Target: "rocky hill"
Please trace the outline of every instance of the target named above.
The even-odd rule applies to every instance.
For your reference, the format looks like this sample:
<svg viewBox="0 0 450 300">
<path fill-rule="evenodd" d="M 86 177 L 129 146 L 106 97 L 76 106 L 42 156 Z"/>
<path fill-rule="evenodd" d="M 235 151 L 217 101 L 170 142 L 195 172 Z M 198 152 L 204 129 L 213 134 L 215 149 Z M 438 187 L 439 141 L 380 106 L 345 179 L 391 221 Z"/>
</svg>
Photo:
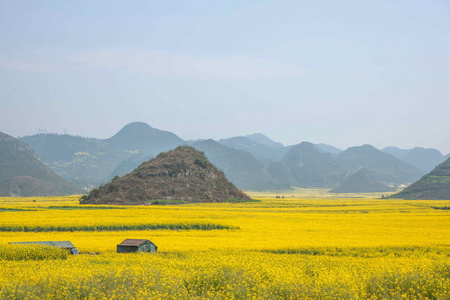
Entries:
<svg viewBox="0 0 450 300">
<path fill-rule="evenodd" d="M 107 181 L 109 181 L 113 178 L 117 176 L 122 176 L 132 171 L 144 162 L 149 160 L 155 156 L 151 155 L 147 155 L 139 153 L 136 153 L 120 162 L 113 171 L 110 175 Z"/>
<path fill-rule="evenodd" d="M 372 172 L 364 168 L 362 168 L 347 178 L 336 188 L 330 191 L 330 193 L 361 193 L 384 192 L 391 192 L 395 191 L 395 188 L 389 186 L 376 178 Z"/>
<path fill-rule="evenodd" d="M 33 196 L 55 196 L 75 194 L 80 194 L 83 192 L 58 176 L 40 161 L 38 156 L 30 146 L 11 136 L 0 132 L 0 196 L 20 196 L 24 197 Z"/>
<path fill-rule="evenodd" d="M 169 152 L 160 153 L 157 157 L 142 164 L 132 172 L 127 174 L 93 190 L 81 200 L 80 204 L 110 204 L 131 205 L 154 204 L 163 201 L 181 201 L 190 203 L 199 202 L 221 202 L 233 199 L 246 200 L 250 199 L 246 194 L 239 190 L 230 182 L 226 178 L 224 174 L 211 164 L 203 153 L 191 147 L 181 146 Z"/>
<path fill-rule="evenodd" d="M 246 151 L 240 150 L 223 145 L 211 139 L 209 140 L 203 140 L 187 142 L 188 145 L 200 151 L 204 152 L 209 161 L 215 165 L 220 170 L 224 172 L 227 178 L 237 187 L 244 190 L 266 190 L 275 189 L 283 187 L 290 187 L 290 185 L 283 184 L 282 186 L 273 178 L 269 174 L 265 166 L 250 153 Z M 109 180 L 116 176 L 121 176 L 133 170 L 143 162 L 149 160 L 153 156 L 137 153 L 119 163 L 111 174 Z"/>
<path fill-rule="evenodd" d="M 398 193 L 391 196 L 391 198 L 414 199 L 423 199 L 446 200 L 450 200 L 450 158 L 449 158 L 419 180 L 411 185 L 407 187 L 402 191 Z"/>
</svg>

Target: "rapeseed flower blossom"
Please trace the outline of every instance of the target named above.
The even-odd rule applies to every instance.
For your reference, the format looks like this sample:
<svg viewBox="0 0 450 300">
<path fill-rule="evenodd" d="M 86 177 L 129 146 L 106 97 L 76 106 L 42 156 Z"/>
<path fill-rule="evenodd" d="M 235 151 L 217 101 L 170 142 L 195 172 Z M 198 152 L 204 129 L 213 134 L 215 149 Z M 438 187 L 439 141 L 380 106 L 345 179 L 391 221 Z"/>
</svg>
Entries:
<svg viewBox="0 0 450 300">
<path fill-rule="evenodd" d="M 62 197 L 45 203 L 22 198 L 15 204 L 14 198 L 0 199 L 0 299 L 278 299 L 450 299 L 450 214 L 446 207 L 450 207 L 450 201 L 414 201 L 371 199 L 293 199 L 259 198 L 260 202 L 197 204 L 174 206 L 132 206 L 124 207 L 102 206 L 78 206 L 73 197 Z M 45 251 L 52 253 L 57 249 L 33 246 L 25 249 L 24 245 L 9 245 L 10 241 L 70 240 L 82 253 L 100 252 L 99 255 L 42 255 Z M 158 253 L 120 254 L 115 251 L 116 245 L 126 238 L 144 238 L 152 240 L 158 247 Z M 142 229 L 142 224 L 165 225 L 181 225 L 170 229 L 164 226 L 153 230 Z M 42 228 L 35 231 L 7 231 L 7 227 Z M 207 224 L 224 226 L 222 228 L 208 228 Z M 183 225 L 205 224 L 182 229 Z M 77 230 L 90 227 L 95 231 Z"/>
</svg>

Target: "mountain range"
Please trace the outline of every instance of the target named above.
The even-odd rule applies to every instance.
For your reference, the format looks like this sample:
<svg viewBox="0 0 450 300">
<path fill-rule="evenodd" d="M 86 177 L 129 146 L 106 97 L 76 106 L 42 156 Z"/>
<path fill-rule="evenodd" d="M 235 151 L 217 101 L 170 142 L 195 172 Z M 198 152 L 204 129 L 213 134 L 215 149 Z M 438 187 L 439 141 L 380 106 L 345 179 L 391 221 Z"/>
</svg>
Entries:
<svg viewBox="0 0 450 300">
<path fill-rule="evenodd" d="M 347 172 L 337 164 L 331 153 L 322 153 L 314 144 L 307 142 L 303 142 L 290 148 L 288 152 L 282 157 L 280 162 L 275 163 L 276 166 L 269 166 L 270 174 L 281 182 L 283 182 L 283 179 L 276 176 L 280 173 L 276 170 L 281 168 L 286 175 L 282 176 L 293 184 L 291 185 L 302 187 L 331 187 L 336 185 L 345 178 Z"/>
<path fill-rule="evenodd" d="M 398 193 L 390 196 L 390 198 L 415 199 L 450 200 L 450 157 L 443 162 L 437 166 L 430 172 L 424 176 L 419 180 L 415 182 Z"/>
<path fill-rule="evenodd" d="M 292 186 L 307 187 L 335 188 L 344 180 L 362 168 L 370 170 L 377 179 L 392 185 L 410 184 L 425 174 L 426 161 L 429 167 L 432 163 L 441 162 L 446 158 L 435 149 L 424 151 L 404 150 L 392 147 L 379 150 L 370 145 L 365 145 L 341 150 L 331 145 L 302 142 L 295 145 L 285 146 L 260 133 L 217 140 L 205 140 L 185 141 L 172 132 L 160 130 L 142 122 L 134 122 L 125 126 L 111 138 L 105 139 L 85 138 L 77 136 L 50 134 L 40 134 L 19 138 L 23 142 L 31 146 L 46 165 L 57 174 L 72 184 L 87 191 L 105 183 L 116 177 L 132 172 L 136 167 L 161 153 L 182 145 L 187 145 L 204 152 L 207 158 L 222 171 L 231 182 L 239 188 L 245 190 L 266 190 L 288 188 Z M 420 153 L 420 155 L 406 155 L 407 152 Z"/>
<path fill-rule="evenodd" d="M 430 148 L 426 148 L 416 147 L 412 149 L 401 149 L 393 146 L 382 149 L 383 152 L 391 154 L 395 156 L 401 160 L 418 168 L 426 172 L 429 172 L 442 162 L 449 157 L 441 154 L 438 150 Z"/>
<path fill-rule="evenodd" d="M 393 184 L 410 183 L 419 179 L 425 172 L 422 170 L 409 164 L 390 154 L 381 151 L 370 145 L 363 145 L 356 147 L 351 147 L 339 154 L 336 158 L 337 164 L 351 173 L 353 173 L 362 168 L 370 170 L 374 173 L 375 177 L 384 182 Z"/>
<path fill-rule="evenodd" d="M 377 178 L 376 177 L 373 172 L 368 170 L 364 168 L 361 168 L 353 174 L 344 180 L 337 188 L 330 190 L 330 193 L 362 193 L 385 192 L 390 192 L 395 191 L 395 188 L 389 186 Z"/>
<path fill-rule="evenodd" d="M 278 188 L 277 182 L 270 175 L 263 163 L 255 157 L 249 152 L 224 145 L 211 139 L 210 140 L 198 141 L 190 143 L 191 146 L 200 151 L 204 152 L 207 158 L 216 166 L 225 173 L 228 179 L 240 189 L 249 190 L 270 190 Z"/>
<path fill-rule="evenodd" d="M 56 196 L 72 194 L 79 194 L 84 191 L 75 187 L 60 177 L 52 171 L 40 161 L 38 156 L 29 145 L 11 136 L 0 132 L 0 196 L 14 196 L 18 197 L 39 196 Z"/>
<path fill-rule="evenodd" d="M 30 145 L 48 167 L 74 185 L 87 190 L 106 182 L 116 175 L 122 175 L 120 169 L 116 170 L 122 162 L 137 154 L 146 158 L 154 157 L 161 152 L 169 150 L 184 143 L 184 141 L 173 133 L 156 129 L 143 122 L 135 122 L 127 125 L 109 139 L 92 139 L 67 135 L 49 134 L 40 134 L 21 138 L 22 141 Z M 138 165 L 133 165 L 131 169 L 124 168 L 127 172 L 132 170 Z"/>
</svg>

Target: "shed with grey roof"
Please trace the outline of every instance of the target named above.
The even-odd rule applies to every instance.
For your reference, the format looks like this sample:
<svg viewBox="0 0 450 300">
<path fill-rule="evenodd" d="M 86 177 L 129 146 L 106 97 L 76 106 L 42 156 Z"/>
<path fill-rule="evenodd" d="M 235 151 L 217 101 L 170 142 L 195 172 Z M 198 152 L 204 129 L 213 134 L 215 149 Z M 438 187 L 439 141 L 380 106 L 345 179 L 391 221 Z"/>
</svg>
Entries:
<svg viewBox="0 0 450 300">
<path fill-rule="evenodd" d="M 53 246 L 66 249 L 72 254 L 76 255 L 79 254 L 79 253 L 76 247 L 69 241 L 32 241 L 30 242 L 12 242 L 9 244 L 38 244 L 42 245 Z"/>
<path fill-rule="evenodd" d="M 149 240 L 145 239 L 126 239 L 121 243 L 117 245 L 117 252 L 120 253 L 141 252 L 157 252 L 157 246 Z"/>
</svg>

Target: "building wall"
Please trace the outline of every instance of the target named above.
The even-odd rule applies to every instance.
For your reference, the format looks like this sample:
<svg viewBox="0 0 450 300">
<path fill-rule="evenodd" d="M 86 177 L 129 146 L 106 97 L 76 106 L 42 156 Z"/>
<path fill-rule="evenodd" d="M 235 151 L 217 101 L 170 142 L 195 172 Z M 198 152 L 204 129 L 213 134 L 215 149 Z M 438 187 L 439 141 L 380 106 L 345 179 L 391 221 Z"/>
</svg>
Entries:
<svg viewBox="0 0 450 300">
<path fill-rule="evenodd" d="M 140 252 L 157 252 L 157 248 L 154 244 L 150 242 L 146 242 L 146 243 L 140 246 L 141 247 L 133 246 L 123 246 L 117 245 L 117 252 L 120 253 Z"/>
<path fill-rule="evenodd" d="M 146 243 L 140 246 L 140 251 L 143 252 L 156 252 L 157 250 L 156 246 L 152 243 L 150 242 L 146 242 Z"/>
<path fill-rule="evenodd" d="M 136 246 L 122 246 L 118 245 L 117 248 L 117 252 L 119 253 L 123 253 L 138 252 L 138 247 Z"/>
</svg>

